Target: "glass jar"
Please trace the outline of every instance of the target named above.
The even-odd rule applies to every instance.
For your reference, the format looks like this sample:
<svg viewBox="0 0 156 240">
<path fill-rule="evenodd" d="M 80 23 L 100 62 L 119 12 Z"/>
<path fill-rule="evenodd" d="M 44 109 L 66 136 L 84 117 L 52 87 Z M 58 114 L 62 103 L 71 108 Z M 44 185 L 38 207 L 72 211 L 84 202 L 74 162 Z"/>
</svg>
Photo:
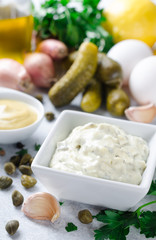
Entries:
<svg viewBox="0 0 156 240">
<path fill-rule="evenodd" d="M 31 14 L 31 0 L 0 0 L 0 58 L 11 58 L 23 63 L 24 57 L 25 52 L 29 52 L 31 49 L 31 42 L 33 26 L 33 17 Z"/>
</svg>

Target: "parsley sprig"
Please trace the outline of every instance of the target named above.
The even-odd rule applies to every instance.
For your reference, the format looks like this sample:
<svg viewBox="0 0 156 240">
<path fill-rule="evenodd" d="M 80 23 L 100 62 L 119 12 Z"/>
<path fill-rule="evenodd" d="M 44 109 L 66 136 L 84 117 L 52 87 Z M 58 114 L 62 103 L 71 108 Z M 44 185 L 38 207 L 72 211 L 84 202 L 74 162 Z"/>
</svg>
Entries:
<svg viewBox="0 0 156 240">
<path fill-rule="evenodd" d="M 156 197 L 156 180 L 153 180 L 149 191 L 148 194 L 149 195 L 155 195 Z"/>
<path fill-rule="evenodd" d="M 57 38 L 65 43 L 69 47 L 73 48 L 73 47 L 77 49 L 84 40 L 90 41 L 94 43 L 99 47 L 99 51 L 107 52 L 113 45 L 113 38 L 101 25 L 106 19 L 103 14 L 103 9 L 99 9 L 98 6 L 100 0 L 80 0 L 76 1 L 70 0 L 48 0 L 43 4 L 37 12 L 34 7 L 34 23 L 35 29 L 38 33 L 38 36 L 44 39 L 52 37 Z"/>
<path fill-rule="evenodd" d="M 78 229 L 76 225 L 71 222 L 69 222 L 65 228 L 67 232 L 77 231 L 76 230 Z"/>
<path fill-rule="evenodd" d="M 130 228 L 130 226 L 133 226 L 140 230 L 140 234 L 144 234 L 147 238 L 154 238 L 156 235 L 156 211 L 144 211 L 143 208 L 147 206 L 152 204 L 156 204 L 156 201 L 151 201 L 141 206 L 135 211 L 134 212 L 126 211 L 110 210 L 108 209 L 100 211 L 94 218 L 103 223 L 104 223 L 104 226 L 103 226 L 98 229 L 94 230 L 95 234 L 95 236 L 94 234 L 95 240 L 103 240 L 108 239 L 112 240 L 116 239 L 121 240 L 126 240 L 126 236 L 128 235 Z M 148 194 L 152 195 L 156 195 L 156 180 L 152 182 L 151 187 L 148 193 Z"/>
</svg>

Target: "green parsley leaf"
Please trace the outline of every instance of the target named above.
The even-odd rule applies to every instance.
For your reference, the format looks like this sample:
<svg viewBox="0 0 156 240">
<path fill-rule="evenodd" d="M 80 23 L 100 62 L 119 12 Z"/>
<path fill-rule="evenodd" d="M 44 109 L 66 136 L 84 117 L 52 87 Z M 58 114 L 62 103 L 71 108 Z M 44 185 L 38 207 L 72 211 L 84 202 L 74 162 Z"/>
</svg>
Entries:
<svg viewBox="0 0 156 240">
<path fill-rule="evenodd" d="M 126 240 L 126 236 L 129 232 L 129 229 L 125 229 L 121 227 L 120 229 L 118 228 L 114 230 L 116 231 L 112 231 L 112 228 L 108 225 L 106 225 L 104 226 L 99 229 L 94 231 L 95 233 L 94 238 L 95 236 L 95 240 L 101 240 L 110 239 L 114 240 L 115 239 L 122 240 Z"/>
<path fill-rule="evenodd" d="M 128 212 L 113 210 L 104 210 L 106 211 L 102 211 L 94 217 L 99 221 L 104 223 L 107 225 L 105 225 L 99 229 L 95 230 L 95 240 L 110 239 L 126 240 L 126 236 L 128 235 L 130 226 L 133 225 L 138 228 L 139 226 L 137 215 L 135 212 Z"/>
<path fill-rule="evenodd" d="M 22 157 L 23 156 L 28 153 L 28 150 L 26 149 L 21 149 L 20 151 L 16 152 L 16 154 Z"/>
<path fill-rule="evenodd" d="M 95 234 L 95 236 L 94 234 L 95 240 L 104 240 L 108 239 L 113 240 L 119 239 L 117 240 L 126 240 L 126 236 L 128 235 L 130 226 L 132 225 L 136 227 L 138 229 L 140 229 L 140 233 L 145 235 L 147 239 L 148 238 L 152 237 L 152 238 L 156 237 L 156 211 L 151 212 L 149 211 L 143 211 L 142 209 L 147 206 L 152 204 L 156 204 L 156 201 L 152 201 L 142 205 L 134 212 L 125 211 L 109 210 L 102 210 L 95 216 L 92 217 L 95 218 L 99 221 L 106 224 L 98 229 L 94 230 Z M 152 195 L 156 195 L 156 180 L 152 182 L 151 187 L 148 193 Z"/>
<path fill-rule="evenodd" d="M 59 203 L 61 207 L 64 203 L 65 202 L 59 202 Z"/>
<path fill-rule="evenodd" d="M 139 219 L 140 223 L 141 232 L 139 233 L 144 234 L 146 234 L 144 235 L 148 238 L 154 238 L 156 235 L 156 211 L 152 212 L 148 211 L 146 211 L 141 214 Z"/>
<path fill-rule="evenodd" d="M 86 40 L 92 42 L 98 46 L 99 51 L 107 52 L 114 44 L 112 36 L 104 29 L 101 25 L 106 19 L 103 13 L 103 9 L 99 9 L 98 6 L 100 0 L 83 0 L 75 1 L 75 4 L 73 4 L 73 0 L 48 0 L 43 3 L 38 11 L 34 9 L 34 27 L 38 35 L 41 39 L 45 39 L 51 37 L 57 38 L 65 43 L 68 47 L 78 49 L 81 43 Z"/>
<path fill-rule="evenodd" d="M 149 190 L 148 195 L 156 195 L 156 180 L 153 180 L 151 186 Z"/>
<path fill-rule="evenodd" d="M 76 231 L 78 229 L 77 226 L 76 226 L 71 222 L 69 222 L 65 228 L 67 232 Z"/>
<path fill-rule="evenodd" d="M 34 147 L 37 152 L 39 150 L 41 146 L 42 145 L 38 144 L 35 143 Z"/>
</svg>

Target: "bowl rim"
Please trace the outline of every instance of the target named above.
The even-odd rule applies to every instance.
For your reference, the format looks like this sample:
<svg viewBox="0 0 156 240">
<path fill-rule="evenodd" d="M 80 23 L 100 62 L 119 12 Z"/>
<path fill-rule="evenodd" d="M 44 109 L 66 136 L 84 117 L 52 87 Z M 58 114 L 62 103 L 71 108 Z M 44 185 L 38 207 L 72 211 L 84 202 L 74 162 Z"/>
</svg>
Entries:
<svg viewBox="0 0 156 240">
<path fill-rule="evenodd" d="M 7 99 L 15 100 L 20 101 L 26 103 L 26 99 L 31 101 L 31 102 L 35 103 L 39 106 L 39 110 L 36 106 L 33 105 L 35 104 L 27 103 L 27 104 L 34 108 L 36 111 L 38 116 L 36 121 L 31 124 L 27 126 L 15 129 L 5 129 L 7 130 L 0 129 L 0 134 L 8 133 L 12 133 L 16 132 L 17 134 L 24 130 L 28 130 L 36 125 L 43 119 L 44 115 L 44 109 L 43 105 L 39 100 L 32 96 L 27 93 L 23 92 L 22 92 L 18 90 L 13 89 L 4 87 L 0 87 L 0 95 L 0 99 Z M 3 95 L 3 94 L 7 94 L 10 93 L 17 97 L 17 98 L 19 97 L 20 99 L 14 99 L 14 97 L 7 96 L 4 98 Z"/>
<path fill-rule="evenodd" d="M 39 150 L 36 155 L 32 164 L 32 169 L 37 169 L 50 172 L 56 174 L 60 175 L 60 174 L 66 177 L 75 178 L 79 178 L 85 181 L 90 180 L 88 181 L 93 181 L 99 183 L 104 183 L 116 186 L 123 188 L 127 187 L 134 190 L 134 189 L 142 191 L 144 190 L 148 191 L 149 187 L 150 187 L 151 181 L 147 181 L 146 183 L 142 184 L 143 181 L 139 184 L 140 185 L 128 183 L 116 181 L 100 178 L 90 176 L 86 175 L 80 175 L 73 173 L 54 169 L 47 166 L 40 165 L 40 162 L 38 161 L 40 154 L 46 146 L 47 144 L 50 140 L 52 135 L 55 130 L 66 114 L 93 116 L 99 119 L 101 118 L 101 119 L 105 120 L 106 118 L 112 120 L 114 123 L 109 123 L 115 125 L 115 121 L 123 123 L 124 122 L 129 125 L 138 126 L 138 125 L 143 126 L 150 127 L 148 128 L 153 128 L 153 130 L 155 130 L 154 136 L 156 133 L 156 126 L 152 124 L 148 124 L 137 122 L 131 122 L 127 120 L 123 119 L 118 119 L 105 116 L 98 115 L 90 113 L 88 113 L 72 110 L 63 110 L 57 119 L 49 133 L 45 139 Z M 143 180 L 143 176 L 142 179 Z"/>
</svg>

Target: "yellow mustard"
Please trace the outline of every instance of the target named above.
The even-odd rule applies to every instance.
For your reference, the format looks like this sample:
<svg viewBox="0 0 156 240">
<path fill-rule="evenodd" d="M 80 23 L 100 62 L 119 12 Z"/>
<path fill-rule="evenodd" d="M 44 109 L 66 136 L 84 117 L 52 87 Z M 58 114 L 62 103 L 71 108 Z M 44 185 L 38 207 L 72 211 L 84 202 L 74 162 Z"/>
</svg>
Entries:
<svg viewBox="0 0 156 240">
<path fill-rule="evenodd" d="M 36 121 L 38 116 L 36 111 L 33 107 L 28 104 L 21 101 L 14 100 L 8 99 L 0 99 L 0 130 L 9 130 L 21 128 L 25 127 L 30 125 Z"/>
</svg>

